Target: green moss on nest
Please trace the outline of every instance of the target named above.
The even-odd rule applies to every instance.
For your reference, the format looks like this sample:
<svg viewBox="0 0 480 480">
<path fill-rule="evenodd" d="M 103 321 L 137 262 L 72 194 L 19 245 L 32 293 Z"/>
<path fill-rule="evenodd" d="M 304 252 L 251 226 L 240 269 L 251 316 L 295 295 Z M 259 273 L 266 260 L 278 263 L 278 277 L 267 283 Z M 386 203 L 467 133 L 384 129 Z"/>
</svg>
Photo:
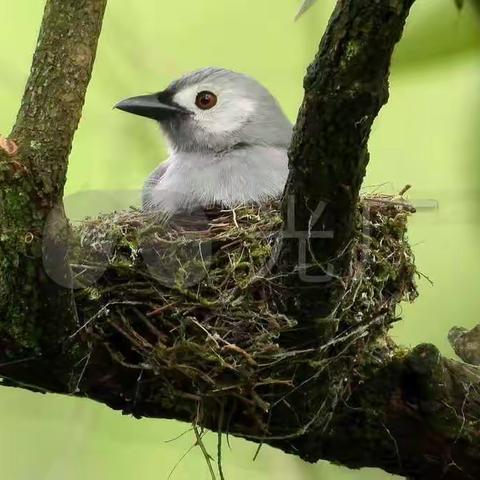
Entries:
<svg viewBox="0 0 480 480">
<path fill-rule="evenodd" d="M 155 391 L 169 392 L 172 399 L 197 402 L 211 407 L 217 404 L 240 410 L 257 424 L 263 435 L 278 434 L 270 422 L 272 410 L 286 408 L 288 396 L 301 394 L 305 378 L 324 382 L 318 393 L 323 399 L 312 398 L 311 405 L 322 405 L 322 411 L 308 410 L 298 412 L 296 425 L 282 426 L 282 435 L 301 435 L 311 428 L 325 426 L 335 405 L 347 396 L 356 375 L 350 375 L 367 356 L 377 357 L 391 323 L 398 319 L 396 308 L 401 301 L 414 299 L 416 295 L 414 261 L 406 236 L 407 219 L 413 208 L 399 198 L 377 196 L 363 199 L 359 208 L 364 225 L 352 244 L 352 260 L 348 276 L 343 279 L 344 293 L 330 319 L 336 324 L 336 333 L 326 345 L 313 338 L 294 350 L 282 345 L 281 337 L 297 329 L 297 321 L 279 311 L 272 299 L 289 293 L 269 261 L 282 223 L 278 205 L 239 208 L 234 211 L 211 211 L 166 222 L 137 211 L 116 213 L 85 222 L 77 230 L 74 267 L 78 280 L 77 301 L 84 313 L 83 324 L 94 345 L 106 347 L 114 361 L 123 367 L 141 372 L 143 386 L 132 400 L 132 411 L 136 402 L 155 402 Z"/>
</svg>

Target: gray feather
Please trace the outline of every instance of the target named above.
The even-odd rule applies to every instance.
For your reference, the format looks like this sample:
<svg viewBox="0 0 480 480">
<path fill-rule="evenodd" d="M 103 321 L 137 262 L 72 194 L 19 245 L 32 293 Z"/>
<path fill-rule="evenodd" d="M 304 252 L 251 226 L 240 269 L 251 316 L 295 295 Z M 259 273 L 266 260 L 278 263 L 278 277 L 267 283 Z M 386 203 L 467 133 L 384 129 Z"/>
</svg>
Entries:
<svg viewBox="0 0 480 480">
<path fill-rule="evenodd" d="M 152 203 L 152 189 L 161 179 L 166 171 L 168 167 L 168 160 L 159 165 L 149 176 L 146 180 L 143 187 L 142 194 L 142 206 L 144 210 L 150 210 Z"/>
</svg>

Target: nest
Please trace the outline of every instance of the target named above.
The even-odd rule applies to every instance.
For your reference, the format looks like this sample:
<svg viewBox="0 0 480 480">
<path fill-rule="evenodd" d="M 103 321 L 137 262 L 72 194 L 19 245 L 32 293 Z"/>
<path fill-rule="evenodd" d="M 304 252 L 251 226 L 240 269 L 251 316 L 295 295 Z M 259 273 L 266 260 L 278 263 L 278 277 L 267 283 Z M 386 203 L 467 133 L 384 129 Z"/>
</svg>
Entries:
<svg viewBox="0 0 480 480">
<path fill-rule="evenodd" d="M 348 396 L 368 357 L 375 357 L 384 344 L 388 327 L 398 319 L 398 303 L 416 298 L 414 258 L 406 238 L 407 220 L 413 208 L 401 198 L 376 196 L 362 199 L 359 209 L 364 225 L 350 246 L 351 262 L 348 276 L 343 279 L 343 295 L 331 315 L 336 325 L 335 333 L 327 342 L 312 338 L 301 345 L 287 345 L 281 340 L 298 329 L 297 321 L 280 310 L 273 299 L 286 294 L 284 283 L 270 263 L 282 222 L 278 204 L 242 207 L 232 211 L 211 211 L 172 222 L 163 222 L 134 210 L 106 215 L 94 220 L 88 220 L 76 229 L 76 245 L 72 252 L 77 291 L 77 301 L 83 314 L 81 331 L 87 335 L 93 348 L 104 347 L 117 365 L 134 373 L 136 385 L 132 385 L 131 413 L 138 403 L 160 403 L 163 410 L 176 411 L 180 419 L 196 411 L 206 419 L 210 409 L 222 408 L 231 423 L 237 418 L 247 436 L 298 436 L 313 428 L 325 428 L 337 403 Z M 295 424 L 274 424 L 275 413 L 288 408 L 290 395 L 301 395 L 311 380 L 321 380 L 322 387 L 306 401 L 304 412 L 297 412 Z"/>
</svg>

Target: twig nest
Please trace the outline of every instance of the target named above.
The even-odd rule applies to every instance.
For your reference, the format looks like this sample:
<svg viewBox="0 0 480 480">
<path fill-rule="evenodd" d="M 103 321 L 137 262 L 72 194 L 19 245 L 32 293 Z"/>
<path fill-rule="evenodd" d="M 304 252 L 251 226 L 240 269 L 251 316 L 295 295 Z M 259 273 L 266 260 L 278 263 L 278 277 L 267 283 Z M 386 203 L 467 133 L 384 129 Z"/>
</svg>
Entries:
<svg viewBox="0 0 480 480">
<path fill-rule="evenodd" d="M 76 231 L 74 272 L 81 288 L 77 289 L 77 300 L 85 313 L 79 333 L 90 336 L 92 349 L 105 349 L 119 366 L 136 372 L 130 409 L 134 413 L 136 404 L 156 401 L 152 397 L 159 388 L 170 393 L 171 404 L 186 412 L 185 402 L 197 402 L 203 416 L 208 416 L 208 408 L 225 408 L 227 415 L 248 416 L 258 434 L 266 436 L 279 433 L 271 423 L 273 409 L 286 409 L 289 395 L 300 395 L 306 378 L 326 381 L 318 393 L 324 399 L 312 398 L 311 405 L 322 405 L 324 412 L 312 411 L 298 412 L 298 425 L 281 426 L 283 435 L 301 435 L 311 427 L 326 424 L 336 403 L 348 395 L 353 380 L 352 369 L 360 376 L 364 357 L 377 358 L 391 323 L 398 319 L 396 308 L 401 301 L 414 299 L 416 295 L 414 259 L 406 238 L 407 219 L 412 209 L 403 199 L 378 196 L 363 199 L 359 207 L 364 222 L 352 245 L 352 260 L 343 295 L 333 314 L 338 325 L 336 334 L 326 345 L 311 337 L 295 349 L 283 346 L 282 337 L 296 330 L 297 321 L 283 314 L 271 300 L 286 293 L 284 284 L 271 265 L 271 255 L 282 223 L 278 204 L 242 207 L 232 211 L 206 211 L 193 217 L 175 218 L 168 222 L 134 211 L 110 214 L 83 223 Z M 93 268 L 101 272 L 93 283 L 81 275 Z"/>
</svg>

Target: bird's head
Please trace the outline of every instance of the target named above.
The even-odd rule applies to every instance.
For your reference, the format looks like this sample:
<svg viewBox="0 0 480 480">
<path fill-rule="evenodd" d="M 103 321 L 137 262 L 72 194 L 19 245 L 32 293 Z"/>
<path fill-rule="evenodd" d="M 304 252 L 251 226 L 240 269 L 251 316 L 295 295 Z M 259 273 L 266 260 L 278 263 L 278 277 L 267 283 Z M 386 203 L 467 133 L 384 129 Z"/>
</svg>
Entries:
<svg viewBox="0 0 480 480">
<path fill-rule="evenodd" d="M 188 74 L 173 82 L 164 90 L 155 94 L 129 98 L 119 103 L 114 107 L 124 111 L 153 119 L 159 122 L 169 141 L 171 148 L 178 151 L 199 152 L 218 152 L 250 145 L 264 145 L 287 149 L 291 135 L 291 124 L 272 95 L 254 79 L 242 74 L 219 68 L 206 68 Z"/>
</svg>

